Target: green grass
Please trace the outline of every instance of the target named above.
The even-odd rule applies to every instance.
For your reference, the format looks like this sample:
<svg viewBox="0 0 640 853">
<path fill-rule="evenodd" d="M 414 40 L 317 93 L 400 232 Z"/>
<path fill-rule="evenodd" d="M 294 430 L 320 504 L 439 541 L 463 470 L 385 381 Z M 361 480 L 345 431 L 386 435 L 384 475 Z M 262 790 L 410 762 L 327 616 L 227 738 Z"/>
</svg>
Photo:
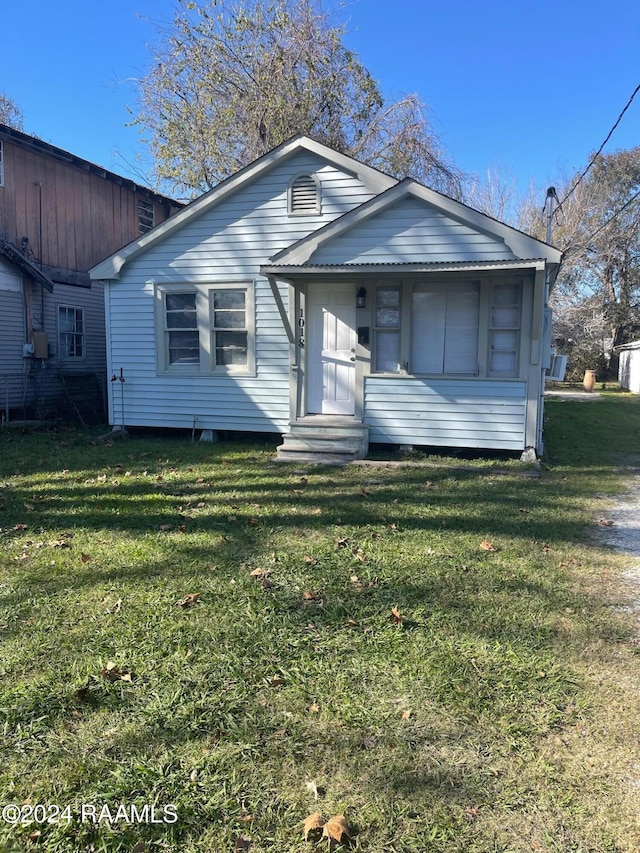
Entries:
<svg viewBox="0 0 640 853">
<path fill-rule="evenodd" d="M 607 393 L 597 403 L 548 403 L 547 461 L 541 479 L 519 477 L 520 464 L 500 462 L 512 475 L 498 474 L 484 459 L 475 471 L 442 468 L 440 458 L 425 457 L 423 466 L 333 469 L 274 465 L 269 443 L 197 445 L 178 438 L 135 437 L 121 443 L 95 444 L 91 432 L 0 433 L 0 803 L 69 805 L 71 819 L 49 824 L 0 825 L 0 850 L 131 851 L 141 841 L 149 851 L 232 851 L 250 843 L 252 851 L 314 851 L 317 834 L 305 842 L 300 823 L 310 812 L 346 816 L 352 837 L 339 848 L 378 853 L 524 851 L 634 851 L 640 847 L 640 827 L 636 813 L 640 733 L 639 662 L 630 619 L 611 605 L 624 601 L 618 578 L 624 562 L 593 539 L 594 521 L 606 513 L 606 496 L 620 490 L 620 466 L 639 465 L 640 400 Z M 175 823 L 81 822 L 82 803 L 102 807 L 176 806 Z M 177 605 L 194 592 L 200 595 L 194 607 Z M 127 679 L 103 677 L 108 665 Z"/>
</svg>

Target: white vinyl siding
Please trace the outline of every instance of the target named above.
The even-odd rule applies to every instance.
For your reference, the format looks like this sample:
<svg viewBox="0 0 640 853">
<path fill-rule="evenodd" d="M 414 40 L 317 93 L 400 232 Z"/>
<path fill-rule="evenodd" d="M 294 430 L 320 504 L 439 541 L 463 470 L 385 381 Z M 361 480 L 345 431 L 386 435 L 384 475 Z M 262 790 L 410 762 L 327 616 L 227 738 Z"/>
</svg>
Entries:
<svg viewBox="0 0 640 853">
<path fill-rule="evenodd" d="M 527 401 L 527 386 L 525 382 L 497 380 L 396 377 L 393 383 L 383 377 L 367 376 L 365 380 L 365 409 L 364 418 L 370 429 L 370 442 L 448 447 L 469 447 L 521 451 L 525 445 L 525 428 Z"/>
<path fill-rule="evenodd" d="M 372 197 L 372 193 L 354 176 L 338 169 L 313 153 L 300 151 L 188 223 L 124 267 L 119 280 L 108 284 L 109 326 L 109 376 L 123 367 L 126 377 L 124 392 L 125 422 L 130 425 L 192 428 L 273 432 L 285 432 L 289 423 L 290 391 L 289 343 L 269 283 L 258 270 L 270 257 L 310 232 Z M 254 281 L 254 373 L 241 375 L 215 371 L 159 371 L 154 291 L 166 283 L 174 283 L 183 289 L 200 285 L 219 284 L 226 287 L 239 280 Z M 293 177 L 302 174 L 315 174 L 322 187 L 322 213 L 319 217 L 288 216 L 287 191 Z M 121 423 L 120 396 L 108 382 L 110 423 Z M 289 286 L 278 282 L 279 293 L 286 307 L 289 302 Z"/>
<path fill-rule="evenodd" d="M 416 374 L 476 374 L 478 370 L 478 346 L 480 287 L 477 282 L 449 284 L 415 284 L 412 295 L 411 328 L 411 373 Z"/>
<path fill-rule="evenodd" d="M 58 346 L 59 358 L 63 361 L 69 360 L 84 359 L 86 355 L 85 336 L 84 308 L 76 306 L 58 305 Z"/>
<path fill-rule="evenodd" d="M 179 284 L 158 286 L 156 291 L 157 313 L 156 321 L 157 339 L 157 372 L 189 374 L 208 372 L 235 374 L 253 373 L 255 369 L 254 358 L 253 283 L 184 286 Z"/>
<path fill-rule="evenodd" d="M 511 377 L 516 376 L 518 371 L 518 355 L 520 348 L 521 309 L 522 303 L 522 288 L 520 282 L 510 282 L 506 283 L 496 283 L 493 288 L 490 324 L 489 374 L 493 376 L 500 376 Z"/>
</svg>

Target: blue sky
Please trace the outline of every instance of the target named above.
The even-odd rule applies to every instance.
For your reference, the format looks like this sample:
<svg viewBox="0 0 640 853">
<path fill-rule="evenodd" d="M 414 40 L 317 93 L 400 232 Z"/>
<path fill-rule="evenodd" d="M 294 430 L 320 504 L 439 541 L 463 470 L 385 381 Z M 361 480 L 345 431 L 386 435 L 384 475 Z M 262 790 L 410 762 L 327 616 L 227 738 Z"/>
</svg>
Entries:
<svg viewBox="0 0 640 853">
<path fill-rule="evenodd" d="M 640 79 L 640 7 L 637 0 L 536 0 L 447 0 L 350 0 L 338 14 L 349 21 L 346 41 L 378 81 L 387 97 L 416 91 L 430 106 L 433 125 L 456 164 L 468 173 L 482 174 L 495 167 L 511 174 L 523 191 L 532 179 L 543 188 L 557 180 L 560 171 L 573 172 L 586 165 L 589 153 L 598 148 Z M 158 40 L 158 26 L 172 20 L 173 0 L 109 0 L 105 3 L 81 0 L 4 0 L 2 11 L 3 42 L 0 54 L 0 86 L 24 111 L 24 130 L 115 172 L 141 180 L 135 165 L 146 161 L 137 129 L 127 126 L 136 102 L 135 80 L 143 75 L 149 59 L 147 45 Z M 639 93 L 605 150 L 610 151 L 640 145 L 640 97 Z"/>
</svg>

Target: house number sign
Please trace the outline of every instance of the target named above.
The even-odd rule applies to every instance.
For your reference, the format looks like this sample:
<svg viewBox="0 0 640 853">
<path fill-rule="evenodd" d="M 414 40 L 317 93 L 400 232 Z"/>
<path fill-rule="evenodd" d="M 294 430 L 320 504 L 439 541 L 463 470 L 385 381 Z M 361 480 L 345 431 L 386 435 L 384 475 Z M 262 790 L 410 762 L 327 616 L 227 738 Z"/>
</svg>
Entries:
<svg viewBox="0 0 640 853">
<path fill-rule="evenodd" d="M 299 311 L 298 326 L 299 332 L 298 345 L 300 348 L 304 348 L 305 344 L 304 330 L 305 328 L 304 309 L 300 307 Z"/>
</svg>

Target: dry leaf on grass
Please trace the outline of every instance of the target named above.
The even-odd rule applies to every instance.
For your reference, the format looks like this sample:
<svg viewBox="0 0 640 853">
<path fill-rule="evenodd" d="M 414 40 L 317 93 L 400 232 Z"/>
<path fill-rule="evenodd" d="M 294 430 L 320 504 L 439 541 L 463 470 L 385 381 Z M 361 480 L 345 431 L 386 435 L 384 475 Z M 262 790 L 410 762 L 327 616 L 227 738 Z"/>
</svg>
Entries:
<svg viewBox="0 0 640 853">
<path fill-rule="evenodd" d="M 395 625 L 399 625 L 403 624 L 405 618 L 403 614 L 399 610 L 397 606 L 394 606 L 391 611 L 391 617 Z"/>
<path fill-rule="evenodd" d="M 318 799 L 318 789 L 317 784 L 314 779 L 305 783 L 305 788 L 313 795 L 316 800 Z"/>
<path fill-rule="evenodd" d="M 195 606 L 198 602 L 201 592 L 188 594 L 180 601 L 175 605 L 185 609 Z"/>
<path fill-rule="evenodd" d="M 309 814 L 302 822 L 302 827 L 305 841 L 307 841 L 310 833 L 316 830 L 324 829 L 325 824 L 325 820 L 320 812 Z"/>
<path fill-rule="evenodd" d="M 344 836 L 349 837 L 349 829 L 346 819 L 342 814 L 331 818 L 324 824 L 322 838 L 327 838 L 330 842 L 333 841 L 340 843 L 343 837 Z"/>
<path fill-rule="evenodd" d="M 132 683 L 133 679 L 132 673 L 128 671 L 120 669 L 113 661 L 109 661 L 101 672 L 101 676 L 105 679 L 112 682 L 121 681 Z"/>
<path fill-rule="evenodd" d="M 408 709 L 402 712 L 401 719 L 403 720 L 409 720 L 412 714 L 412 709 Z"/>
<path fill-rule="evenodd" d="M 138 841 L 134 846 L 131 851 L 131 853 L 144 853 L 148 850 L 146 842 L 142 841 Z"/>
<path fill-rule="evenodd" d="M 490 552 L 496 552 L 497 550 L 495 546 L 490 542 L 485 540 L 480 543 L 479 549 Z"/>
<path fill-rule="evenodd" d="M 610 527 L 614 525 L 614 521 L 609 519 L 599 519 L 598 524 L 601 526 L 606 527 Z"/>
<path fill-rule="evenodd" d="M 252 846 L 252 840 L 248 835 L 243 834 L 236 839 L 235 846 L 235 853 L 242 853 L 242 851 L 249 851 Z"/>
</svg>

